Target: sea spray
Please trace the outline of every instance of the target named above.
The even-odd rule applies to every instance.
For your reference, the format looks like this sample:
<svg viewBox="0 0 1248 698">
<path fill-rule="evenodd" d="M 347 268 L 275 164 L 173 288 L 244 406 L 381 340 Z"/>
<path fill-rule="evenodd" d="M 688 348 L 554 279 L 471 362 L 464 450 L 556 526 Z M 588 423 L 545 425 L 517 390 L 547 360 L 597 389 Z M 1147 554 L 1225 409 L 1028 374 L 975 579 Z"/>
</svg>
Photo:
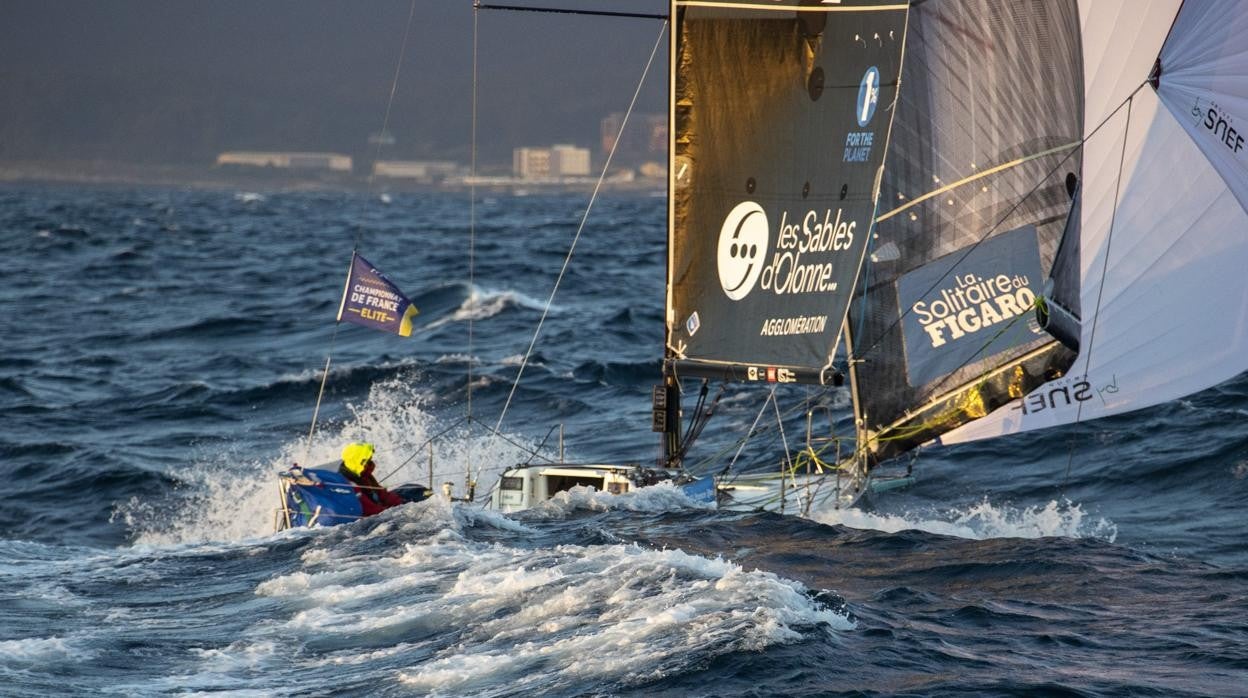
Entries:
<svg viewBox="0 0 1248 698">
<path fill-rule="evenodd" d="M 890 533 L 912 529 L 938 534 L 978 540 L 994 538 L 1032 538 L 1049 537 L 1094 538 L 1114 542 L 1118 533 L 1117 526 L 1106 519 L 1089 517 L 1080 505 L 1069 501 L 1051 501 L 1044 505 L 1019 508 L 1009 505 L 996 505 L 986 500 L 964 507 L 899 514 L 882 514 L 856 509 L 823 509 L 812 512 L 811 518 L 819 523 L 844 525 L 854 528 L 877 530 Z"/>
<path fill-rule="evenodd" d="M 426 398 L 417 384 L 401 376 L 372 385 L 366 402 L 346 404 L 350 417 L 340 424 L 326 424 L 319 428 L 309 447 L 306 438 L 297 435 L 278 445 L 279 455 L 266 460 L 243 459 L 229 452 L 196 462 L 176 473 L 182 484 L 176 497 L 155 501 L 133 497 L 115 507 L 113 520 L 122 522 L 131 533 L 135 545 L 168 545 L 194 542 L 242 540 L 272 534 L 279 501 L 276 474 L 296 463 L 309 467 L 326 464 L 335 469 L 342 443 L 359 440 L 369 441 L 377 447 L 378 472 L 389 487 L 409 482 L 429 485 L 428 450 L 420 450 L 427 440 L 448 428 L 447 421 L 426 410 Z M 434 449 L 433 486 L 437 492 L 445 482 L 453 483 L 457 496 L 462 496 L 468 471 L 481 476 L 476 492 L 479 499 L 487 496 L 501 469 L 528 458 L 526 439 L 514 435 L 498 438 L 451 423 L 451 430 L 437 440 Z"/>
</svg>

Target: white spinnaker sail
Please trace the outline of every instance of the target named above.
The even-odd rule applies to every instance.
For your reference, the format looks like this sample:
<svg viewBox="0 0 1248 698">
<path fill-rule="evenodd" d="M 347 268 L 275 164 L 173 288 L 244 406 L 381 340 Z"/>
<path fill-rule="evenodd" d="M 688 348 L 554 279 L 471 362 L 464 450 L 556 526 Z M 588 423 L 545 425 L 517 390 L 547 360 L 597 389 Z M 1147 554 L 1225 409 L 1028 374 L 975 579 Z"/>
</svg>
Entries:
<svg viewBox="0 0 1248 698">
<path fill-rule="evenodd" d="M 1045 384 L 1020 399 L 942 436 L 942 442 L 952 443 L 1065 424 L 1131 411 L 1191 394 L 1248 371 L 1248 218 L 1248 144 L 1236 151 L 1234 137 L 1213 133 L 1193 111 L 1198 97 L 1248 127 L 1248 2 L 1188 2 L 1176 20 L 1179 2 L 1093 2 L 1081 3 L 1085 57 L 1086 135 L 1093 131 L 1148 75 L 1165 42 L 1160 89 L 1143 88 L 1086 142 L 1082 191 L 1080 355 L 1065 376 Z"/>
<path fill-rule="evenodd" d="M 1164 72 L 1158 93 L 1163 103 L 1178 119 L 1244 207 L 1248 209 L 1248 4 L 1238 0 L 1207 1 L 1188 4 L 1180 13 L 1161 57 Z"/>
</svg>

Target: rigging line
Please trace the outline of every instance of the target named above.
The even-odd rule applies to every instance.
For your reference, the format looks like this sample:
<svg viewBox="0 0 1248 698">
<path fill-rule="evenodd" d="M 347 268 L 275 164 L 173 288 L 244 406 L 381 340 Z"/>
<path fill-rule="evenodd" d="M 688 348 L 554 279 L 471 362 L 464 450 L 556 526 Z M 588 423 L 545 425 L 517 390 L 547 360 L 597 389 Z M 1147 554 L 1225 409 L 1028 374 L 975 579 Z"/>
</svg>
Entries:
<svg viewBox="0 0 1248 698">
<path fill-rule="evenodd" d="M 716 452 L 707 456 L 690 467 L 685 469 L 691 472 L 700 471 L 703 467 L 715 462 L 735 448 L 739 449 L 736 456 L 740 456 L 740 451 L 753 436 L 763 434 L 770 430 L 771 426 L 757 427 L 759 419 L 766 406 L 766 400 L 760 408 L 760 412 L 747 434 L 728 444 Z M 787 418 L 794 416 L 804 407 L 799 403 L 786 409 L 783 414 Z M 728 466 L 721 468 L 721 472 L 727 472 L 735 464 L 737 457 L 735 456 Z M 821 391 L 821 396 L 826 395 L 829 391 L 825 389 Z M 772 387 L 773 394 L 778 384 Z"/>
<path fill-rule="evenodd" d="M 398 472 L 415 458 L 425 446 L 433 442 L 465 422 L 466 418 L 461 418 L 436 434 L 428 438 L 423 442 L 412 450 L 411 455 L 397 466 L 378 479 L 379 482 L 383 482 L 390 477 Z"/>
<path fill-rule="evenodd" d="M 546 456 L 540 454 L 540 452 L 509 437 L 505 433 L 495 430 L 489 425 L 474 417 L 470 423 L 480 425 L 486 432 L 527 453 L 529 459 L 528 463 L 532 464 L 532 458 L 538 458 L 549 464 L 554 464 L 557 462 Z M 490 472 L 507 468 L 512 466 L 504 464 L 478 469 L 478 476 L 483 472 Z"/>
<path fill-rule="evenodd" d="M 974 243 L 966 248 L 962 255 L 921 295 L 925 296 L 936 289 L 953 270 L 957 269 L 963 261 L 994 233 L 1014 212 L 1042 186 L 1046 180 L 1059 170 L 1070 157 L 1081 150 L 1088 140 L 1095 135 L 1125 106 L 1133 99 L 1136 93 L 1147 84 L 1146 80 L 1138 86 L 1090 132 L 1079 141 L 1079 147 L 1072 149 L 1025 194 L 992 226 Z M 876 340 L 865 350 L 857 355 L 862 357 L 875 350 L 891 331 L 897 327 L 906 316 L 910 314 L 911 309 L 907 308 L 881 332 Z"/>
<path fill-rule="evenodd" d="M 627 110 L 594 188 L 581 220 L 534 332 L 494 429 L 496 435 L 500 429 L 541 331 L 561 282 L 569 265 L 588 218 L 627 124 L 667 28 L 668 23 L 664 22 Z"/>
<path fill-rule="evenodd" d="M 478 70 L 479 45 L 478 40 L 478 15 L 477 8 L 474 4 L 473 21 L 472 109 L 471 120 L 470 199 L 470 219 L 468 265 L 468 305 L 466 383 L 466 419 L 472 420 L 473 354 L 474 345 L 475 291 L 475 245 L 477 156 L 479 75 Z M 471 464 L 471 438 L 466 449 L 466 459 Z"/>
<path fill-rule="evenodd" d="M 635 13 L 631 12 L 613 11 L 582 10 L 566 8 L 552 8 L 504 5 L 484 4 L 477 0 L 474 4 L 474 11 L 479 9 L 558 14 L 566 14 L 629 18 L 663 20 L 667 20 L 669 15 L 663 14 Z"/>
<path fill-rule="evenodd" d="M 548 456 L 541 455 L 540 450 L 541 446 L 535 449 L 510 438 L 505 434 L 501 432 L 494 432 L 489 425 L 474 418 L 471 423 L 478 424 L 488 432 L 492 433 L 509 444 L 519 449 L 524 451 L 528 454 L 526 464 L 533 464 L 533 459 L 538 458 L 549 464 L 554 464 L 557 462 Z M 556 428 L 552 427 L 547 436 Z M 501 466 L 497 466 L 491 469 L 500 469 Z"/>
<path fill-rule="evenodd" d="M 341 323 L 335 322 L 323 372 L 312 417 L 303 457 L 303 462 L 307 463 L 310 457 L 312 442 L 327 381 L 334 346 Z M 356 255 L 352 254 L 353 262 Z"/>
<path fill-rule="evenodd" d="M 388 132 L 388 127 L 406 50 L 408 44 L 416 6 L 416 0 L 412 0 L 410 7 L 398 58 L 396 62 L 387 102 L 384 112 L 382 126 L 374 151 L 374 163 L 380 159 L 381 150 L 385 137 Z M 368 191 L 371 197 L 375 181 L 375 167 L 367 179 Z M 358 249 L 363 233 L 363 226 L 357 226 L 354 247 Z"/>
<path fill-rule="evenodd" d="M 325 368 L 324 368 L 312 417 L 304 453 L 304 462 L 306 463 L 310 457 L 311 448 L 320 409 L 327 382 L 329 369 L 337 336 L 341 326 L 341 318 L 351 277 L 357 255 L 357 251 L 353 248 L 338 313 L 336 318 L 327 352 Z"/>
<path fill-rule="evenodd" d="M 777 386 L 773 385 L 768 395 L 767 401 L 765 400 L 746 435 L 741 439 L 741 443 L 729 464 L 725 467 L 724 471 L 730 471 L 735 464 L 755 430 L 767 406 L 768 402 L 774 401 L 775 392 Z"/>
<path fill-rule="evenodd" d="M 786 470 L 792 474 L 791 478 L 796 486 L 796 479 L 793 466 L 786 435 L 783 424 L 783 419 L 779 410 L 777 401 L 773 399 L 772 404 L 776 414 L 779 433 L 784 450 Z M 783 474 L 782 474 L 781 482 L 783 486 Z"/>
<path fill-rule="evenodd" d="M 325 389 L 335 341 L 341 324 L 341 306 L 340 304 L 339 316 L 336 320 L 327 355 L 326 361 L 310 427 L 304 457 L 305 463 L 310 456 L 310 451 L 321 404 Z M 383 118 L 382 135 L 386 133 L 408 40 L 416 6 L 416 0 L 412 0 L 401 46 Z M 351 255 L 352 263 L 348 270 L 347 278 L 349 282 L 355 259 L 363 234 L 363 226 L 357 226 Z M 370 200 L 375 177 L 371 172 L 367 180 Z M 377 146 L 374 157 L 374 163 L 380 156 L 380 149 L 384 138 L 378 138 Z M 344 301 L 346 291 L 344 286 Z"/>
<path fill-rule="evenodd" d="M 1112 242 L 1112 237 L 1118 206 L 1122 176 L 1129 134 L 1131 107 L 1135 92 L 1128 101 L 1119 166 L 1115 187 L 1114 206 L 1106 239 L 1104 258 L 1096 305 L 1093 314 L 1083 375 L 1085 380 L 1090 368 L 1101 303 L 1107 274 Z M 1074 450 L 1074 442 L 1072 437 L 1067 465 L 1060 492 L 1064 496 L 1073 462 Z M 1081 418 L 1083 403 L 1080 400 L 1073 424 L 1078 424 Z"/>
</svg>

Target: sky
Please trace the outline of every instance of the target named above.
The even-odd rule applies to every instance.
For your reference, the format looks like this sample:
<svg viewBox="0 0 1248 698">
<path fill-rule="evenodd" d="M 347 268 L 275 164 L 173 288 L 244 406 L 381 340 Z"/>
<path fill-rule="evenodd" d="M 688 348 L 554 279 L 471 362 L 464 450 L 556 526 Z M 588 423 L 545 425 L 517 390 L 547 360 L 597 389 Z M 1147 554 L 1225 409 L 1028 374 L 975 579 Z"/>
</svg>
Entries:
<svg viewBox="0 0 1248 698">
<path fill-rule="evenodd" d="M 94 160 L 179 164 L 210 163 L 220 151 L 241 149 L 333 151 L 355 156 L 372 154 L 367 135 L 381 129 L 397 63 L 400 67 L 389 127 L 397 142 L 383 157 L 469 160 L 471 149 L 474 14 L 471 0 L 355 0 L 0 0 L 0 162 Z M 662 21 L 481 10 L 477 13 L 478 161 L 509 164 L 512 147 L 570 142 L 586 147 L 597 146 L 601 117 L 627 108 L 662 29 Z M 665 14 L 667 0 L 487 0 L 498 3 Z M 666 112 L 666 34 L 639 97 L 638 112 Z M 410 12 L 412 19 L 402 62 L 398 63 Z"/>
</svg>

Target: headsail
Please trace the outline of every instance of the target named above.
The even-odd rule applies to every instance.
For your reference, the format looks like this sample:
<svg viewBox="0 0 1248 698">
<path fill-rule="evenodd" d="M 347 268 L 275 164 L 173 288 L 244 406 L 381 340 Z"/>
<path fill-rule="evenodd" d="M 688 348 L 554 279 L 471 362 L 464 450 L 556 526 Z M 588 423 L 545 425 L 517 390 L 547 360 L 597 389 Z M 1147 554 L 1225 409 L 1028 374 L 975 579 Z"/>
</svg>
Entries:
<svg viewBox="0 0 1248 698">
<path fill-rule="evenodd" d="M 1085 43 L 1103 47 L 1100 64 L 1089 63 L 1089 75 L 1099 67 L 1112 78 L 1089 84 L 1089 116 L 1107 113 L 1151 72 L 1160 53 L 1152 87 L 1144 87 L 1087 143 L 1085 193 L 1082 215 L 1080 285 L 1082 309 L 1079 355 L 1066 377 L 1043 385 L 983 418 L 946 435 L 945 441 L 961 441 L 1096 418 L 1150 406 L 1207 388 L 1248 369 L 1248 224 L 1248 150 L 1239 132 L 1248 122 L 1248 6 L 1234 1 L 1174 3 L 1093 2 L 1083 11 Z M 1100 96 L 1100 109 L 1091 108 L 1095 96 Z"/>
<path fill-rule="evenodd" d="M 898 453 L 969 420 L 1039 384 L 1047 374 L 1063 371 L 1073 357 L 1038 326 L 1031 311 L 1054 262 L 1072 207 L 1072 194 L 1080 173 L 1084 82 L 1079 10 L 1075 0 L 966 1 L 917 3 L 911 11 L 901 92 L 883 178 L 877 233 L 850 316 L 862 416 L 874 440 L 869 447 L 879 458 Z M 1068 227 L 1077 234 L 1077 219 Z"/>
<path fill-rule="evenodd" d="M 804 0 L 673 0 L 672 135 L 667 317 L 667 352 L 683 375 L 698 374 L 741 380 L 818 383 L 825 380 L 869 236 L 901 63 L 908 4 L 854 0 L 832 3 Z"/>
</svg>

